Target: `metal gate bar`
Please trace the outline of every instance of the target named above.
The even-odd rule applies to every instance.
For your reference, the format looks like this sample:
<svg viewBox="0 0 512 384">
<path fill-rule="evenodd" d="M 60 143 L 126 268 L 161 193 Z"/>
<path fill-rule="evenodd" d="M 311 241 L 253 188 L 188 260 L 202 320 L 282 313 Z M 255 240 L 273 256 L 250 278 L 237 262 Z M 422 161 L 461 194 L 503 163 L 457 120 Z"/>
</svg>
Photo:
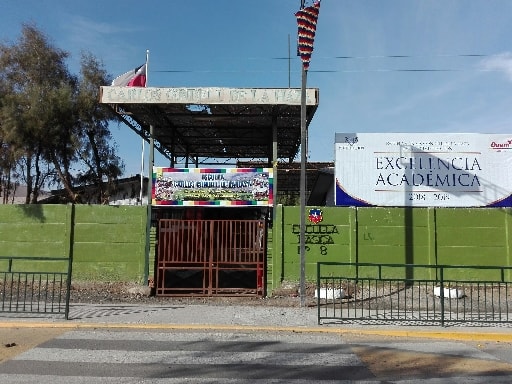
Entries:
<svg viewBox="0 0 512 384">
<path fill-rule="evenodd" d="M 266 251 L 266 241 L 265 220 L 197 220 L 161 219 L 159 223 L 156 294 L 160 296 L 170 296 L 199 295 L 203 296 L 220 295 L 228 296 L 235 295 L 253 295 L 260 296 L 264 294 L 264 284 L 263 280 Z"/>
</svg>

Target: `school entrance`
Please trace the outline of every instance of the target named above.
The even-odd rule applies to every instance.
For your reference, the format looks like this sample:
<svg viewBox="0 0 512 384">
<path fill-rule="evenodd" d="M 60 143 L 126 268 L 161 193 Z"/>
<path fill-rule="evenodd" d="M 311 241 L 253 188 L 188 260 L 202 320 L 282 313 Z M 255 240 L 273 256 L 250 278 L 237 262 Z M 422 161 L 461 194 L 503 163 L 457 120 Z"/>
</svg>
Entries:
<svg viewBox="0 0 512 384">
<path fill-rule="evenodd" d="M 245 206 L 248 211 L 257 206 L 263 210 L 273 206 L 277 190 L 273 183 L 273 174 L 277 174 L 278 164 L 292 163 L 297 156 L 304 137 L 319 105 L 319 88 L 313 88 L 149 87 L 132 87 L 100 86 L 100 103 L 110 107 L 127 126 L 149 144 L 148 175 L 152 175 L 147 195 L 151 197 L 149 225 L 153 223 L 153 209 L 178 210 L 186 207 L 215 206 L 211 211 L 224 210 L 220 207 L 230 205 L 229 212 L 221 217 L 161 217 L 156 225 L 155 252 L 151 254 L 150 230 L 147 237 L 145 275 L 150 282 L 150 265 L 154 265 L 153 284 L 156 295 L 165 296 L 202 295 L 244 295 L 265 296 L 268 216 L 238 215 L 238 207 Z M 169 161 L 168 166 L 160 167 L 153 162 L 155 149 Z M 264 165 L 238 166 L 245 162 Z"/>
<path fill-rule="evenodd" d="M 189 295 L 206 296 L 265 296 L 266 277 L 267 220 L 263 218 L 253 219 L 233 218 L 233 209 L 219 212 L 212 208 L 210 215 L 218 218 L 191 218 L 182 218 L 160 219 L 158 223 L 158 241 L 156 266 L 156 296 L 185 296 Z M 195 212 L 191 209 L 187 212 Z M 243 212 L 242 208 L 237 212 Z"/>
</svg>

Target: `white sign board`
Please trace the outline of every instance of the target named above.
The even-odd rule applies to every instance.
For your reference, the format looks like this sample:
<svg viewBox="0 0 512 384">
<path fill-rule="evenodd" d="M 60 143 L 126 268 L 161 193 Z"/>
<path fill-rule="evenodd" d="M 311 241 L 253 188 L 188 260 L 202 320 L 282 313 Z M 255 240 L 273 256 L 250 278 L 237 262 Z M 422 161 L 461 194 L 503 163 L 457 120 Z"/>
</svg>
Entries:
<svg viewBox="0 0 512 384">
<path fill-rule="evenodd" d="M 340 206 L 358 206 L 469 207 L 512 207 L 512 134 L 468 134 L 418 133 L 335 133 L 335 205 Z"/>
<path fill-rule="evenodd" d="M 301 105 L 301 89 L 289 88 L 247 88 L 197 87 L 160 88 L 154 87 L 122 87 L 102 86 L 100 89 L 100 103 L 114 104 L 133 103 L 190 104 L 239 104 L 284 105 Z M 308 88 L 306 91 L 306 101 L 307 105 L 318 105 L 318 88 Z"/>
</svg>

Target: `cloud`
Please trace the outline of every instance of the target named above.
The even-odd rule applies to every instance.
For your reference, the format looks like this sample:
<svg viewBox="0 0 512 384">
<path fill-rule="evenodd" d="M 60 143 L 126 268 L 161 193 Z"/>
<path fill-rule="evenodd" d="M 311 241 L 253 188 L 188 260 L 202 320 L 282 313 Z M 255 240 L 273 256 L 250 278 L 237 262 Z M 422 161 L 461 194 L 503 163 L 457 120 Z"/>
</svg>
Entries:
<svg viewBox="0 0 512 384">
<path fill-rule="evenodd" d="M 399 116 L 415 110 L 419 108 L 423 108 L 430 103 L 438 101 L 455 90 L 460 86 L 460 81 L 458 78 L 454 80 L 439 82 L 440 83 L 432 82 L 422 87 L 414 88 L 405 93 L 402 98 L 396 98 L 394 105 L 386 107 L 385 111 L 383 111 L 383 115 L 392 116 Z"/>
<path fill-rule="evenodd" d="M 78 71 L 80 54 L 83 51 L 90 52 L 105 61 L 114 73 L 126 71 L 125 64 L 133 62 L 132 58 L 138 54 L 141 60 L 143 59 L 145 52 L 137 52 L 137 48 L 132 44 L 133 37 L 141 34 L 142 28 L 139 26 L 133 26 L 127 23 L 98 22 L 86 17 L 70 14 L 68 14 L 60 20 L 66 20 L 66 23 L 62 23 L 62 27 L 65 31 L 63 42 L 65 43 L 66 47 L 72 54 L 73 62 L 71 66 L 73 70 Z"/>
<path fill-rule="evenodd" d="M 503 52 L 505 53 L 498 54 L 482 60 L 481 65 L 482 69 L 486 71 L 494 71 L 503 72 L 507 76 L 510 81 L 512 81 L 512 52 Z"/>
<path fill-rule="evenodd" d="M 112 23 L 98 22 L 91 20 L 81 16 L 72 16 L 68 19 L 71 21 L 66 24 L 66 28 L 68 31 L 68 39 L 78 45 L 87 47 L 90 46 L 94 46 L 102 43 L 107 44 L 108 40 L 114 39 L 118 39 L 123 36 L 134 34 L 138 31 L 139 27 L 129 28 L 117 26 Z"/>
</svg>

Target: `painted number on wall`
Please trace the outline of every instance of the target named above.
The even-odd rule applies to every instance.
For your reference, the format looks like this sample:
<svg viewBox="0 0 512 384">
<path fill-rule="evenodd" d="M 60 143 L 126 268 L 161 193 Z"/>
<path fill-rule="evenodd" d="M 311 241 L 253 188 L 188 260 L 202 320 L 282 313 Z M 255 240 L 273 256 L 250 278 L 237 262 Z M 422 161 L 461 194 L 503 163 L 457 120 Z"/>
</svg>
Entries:
<svg viewBox="0 0 512 384">
<path fill-rule="evenodd" d="M 306 225 L 305 230 L 305 248 L 306 252 L 311 251 L 311 245 L 319 245 L 319 250 L 321 255 L 323 256 L 327 255 L 328 251 L 327 245 L 331 245 L 335 244 L 333 236 L 339 235 L 338 229 L 335 225 L 321 224 L 317 224 L 315 225 Z M 300 230 L 300 225 L 292 225 L 292 233 L 296 235 L 297 240 L 297 244 L 300 244 Z M 300 245 L 297 248 L 300 255 Z"/>
</svg>

